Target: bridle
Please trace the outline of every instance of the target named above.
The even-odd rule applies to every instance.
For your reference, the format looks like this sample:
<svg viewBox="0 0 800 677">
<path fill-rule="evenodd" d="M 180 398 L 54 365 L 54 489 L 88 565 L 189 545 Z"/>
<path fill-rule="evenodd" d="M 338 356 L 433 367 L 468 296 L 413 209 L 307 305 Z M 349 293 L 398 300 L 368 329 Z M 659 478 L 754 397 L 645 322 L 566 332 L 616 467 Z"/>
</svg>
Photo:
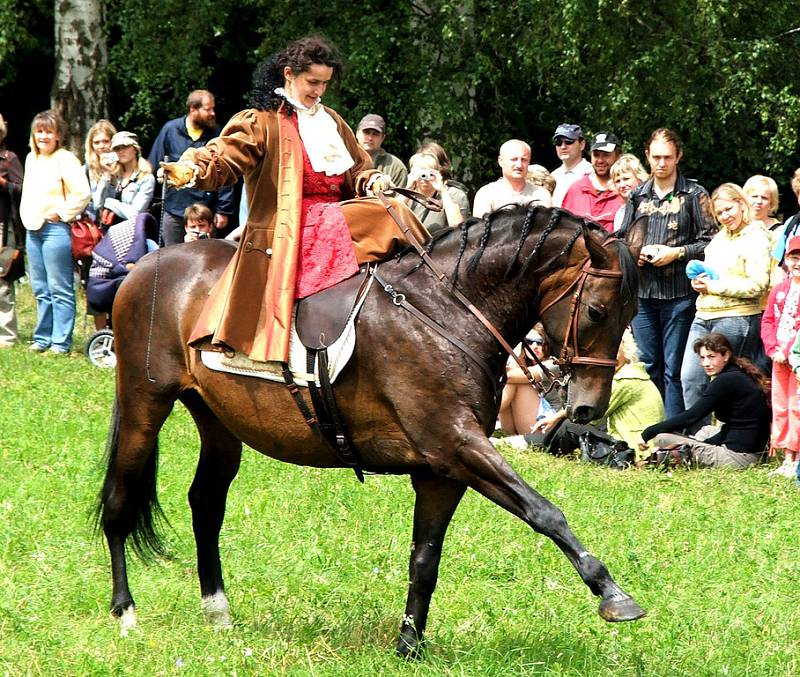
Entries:
<svg viewBox="0 0 800 677">
<path fill-rule="evenodd" d="M 376 191 L 377 196 L 405 236 L 440 283 L 471 313 L 477 318 L 521 368 L 531 386 L 538 392 L 545 394 L 556 385 L 564 387 L 572 372 L 572 366 L 576 364 L 615 368 L 617 360 L 605 358 L 583 357 L 578 354 L 577 327 L 581 299 L 586 280 L 590 277 L 623 277 L 623 272 L 598 269 L 591 266 L 591 259 L 587 257 L 582 265 L 580 274 L 555 298 L 539 311 L 540 317 L 556 303 L 562 299 L 575 287 L 570 310 L 570 318 L 564 337 L 560 356 L 556 361 L 562 371 L 562 378 L 558 379 L 528 345 L 523 340 L 521 355 L 517 354 L 488 318 L 455 286 L 445 284 L 446 275 L 438 269 L 427 251 L 408 227 L 404 223 L 382 191 Z M 440 325 L 409 303 L 405 296 L 381 278 L 375 269 L 374 276 L 396 305 L 403 307 L 423 321 L 472 358 L 491 377 L 491 370 L 482 359 L 469 349 L 465 350 L 464 344 Z M 533 360 L 552 384 L 545 390 L 533 378 L 522 354 Z M 604 248 L 617 238 L 610 238 L 603 243 Z M 407 196 L 411 191 L 397 190 Z M 568 349 L 572 337 L 572 355 Z"/>
<path fill-rule="evenodd" d="M 564 289 L 561 293 L 539 310 L 540 318 L 548 310 L 567 295 L 575 287 L 570 306 L 569 321 L 564 337 L 559 357 L 555 362 L 563 369 L 570 373 L 572 365 L 585 365 L 605 367 L 616 367 L 616 359 L 580 356 L 578 348 L 577 335 L 578 319 L 584 287 L 588 277 L 622 278 L 622 271 L 609 270 L 594 268 L 591 264 L 591 260 L 587 258 L 581 268 L 581 272 L 569 286 Z M 610 238 L 603 243 L 604 247 L 616 238 Z M 570 347 L 570 337 L 573 341 Z"/>
</svg>

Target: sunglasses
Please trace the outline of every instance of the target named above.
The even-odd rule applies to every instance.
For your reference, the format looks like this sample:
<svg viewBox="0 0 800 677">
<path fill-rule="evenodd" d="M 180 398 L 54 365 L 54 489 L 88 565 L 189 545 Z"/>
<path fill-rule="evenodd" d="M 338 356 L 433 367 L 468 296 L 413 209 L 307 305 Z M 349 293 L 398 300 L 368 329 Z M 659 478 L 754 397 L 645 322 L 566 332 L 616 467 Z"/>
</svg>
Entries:
<svg viewBox="0 0 800 677">
<path fill-rule="evenodd" d="M 572 146 L 576 141 L 575 139 L 568 139 L 563 137 L 559 137 L 553 142 L 556 147 L 563 145 Z"/>
<path fill-rule="evenodd" d="M 542 339 L 526 339 L 526 342 L 530 345 L 537 345 L 541 346 L 544 343 Z"/>
</svg>

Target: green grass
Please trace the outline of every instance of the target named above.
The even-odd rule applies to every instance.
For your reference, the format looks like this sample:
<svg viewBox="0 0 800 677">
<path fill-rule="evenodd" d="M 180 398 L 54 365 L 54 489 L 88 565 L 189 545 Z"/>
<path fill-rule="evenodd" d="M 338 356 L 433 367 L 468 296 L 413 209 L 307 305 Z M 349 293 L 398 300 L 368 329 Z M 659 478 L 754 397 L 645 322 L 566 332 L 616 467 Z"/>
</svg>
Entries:
<svg viewBox="0 0 800 677">
<path fill-rule="evenodd" d="M 197 435 L 186 411 L 178 407 L 163 432 L 158 491 L 172 527 L 166 536 L 173 558 L 146 565 L 131 557 L 129 573 L 140 625 L 125 639 L 108 612 L 111 585 L 107 550 L 92 523 L 113 386 L 113 374 L 91 367 L 81 354 L 65 359 L 30 354 L 22 347 L 0 353 L 0 675 L 750 675 L 798 675 L 797 490 L 790 481 L 767 478 L 767 466 L 743 472 L 614 472 L 536 453 L 508 453 L 507 457 L 529 483 L 563 509 L 578 536 L 650 614 L 633 624 L 608 625 L 596 615 L 597 603 L 555 546 L 474 492 L 468 492 L 451 525 L 429 621 L 427 658 L 419 663 L 402 663 L 392 653 L 405 601 L 413 494 L 406 477 L 369 477 L 362 487 L 349 472 L 300 468 L 275 462 L 248 450 L 231 491 L 222 539 L 223 561 L 235 625 L 231 632 L 215 632 L 202 622 L 187 493 L 197 459 Z M 28 292 L 19 298 L 22 330 L 29 335 L 34 320 Z"/>
</svg>

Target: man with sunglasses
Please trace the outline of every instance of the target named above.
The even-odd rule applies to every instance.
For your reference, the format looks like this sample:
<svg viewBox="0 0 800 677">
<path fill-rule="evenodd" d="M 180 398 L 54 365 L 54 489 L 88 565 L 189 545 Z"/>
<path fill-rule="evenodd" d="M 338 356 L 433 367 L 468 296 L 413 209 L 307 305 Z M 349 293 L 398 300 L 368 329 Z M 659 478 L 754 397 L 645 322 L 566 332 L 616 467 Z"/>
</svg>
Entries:
<svg viewBox="0 0 800 677">
<path fill-rule="evenodd" d="M 592 172 L 592 166 L 583 156 L 585 142 L 580 125 L 564 123 L 558 126 L 554 133 L 553 140 L 557 155 L 562 162 L 561 166 L 554 170 L 551 174 L 556 181 L 556 186 L 553 195 L 553 206 L 561 206 L 567 190 L 575 181 Z"/>
</svg>

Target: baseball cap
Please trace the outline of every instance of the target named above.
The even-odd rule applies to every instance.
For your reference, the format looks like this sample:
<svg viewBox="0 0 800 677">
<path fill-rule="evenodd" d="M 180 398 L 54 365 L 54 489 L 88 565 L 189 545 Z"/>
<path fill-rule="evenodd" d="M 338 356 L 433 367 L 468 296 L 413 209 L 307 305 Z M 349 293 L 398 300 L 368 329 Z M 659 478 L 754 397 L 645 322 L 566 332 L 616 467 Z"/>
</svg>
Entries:
<svg viewBox="0 0 800 677">
<path fill-rule="evenodd" d="M 374 114 L 367 114 L 360 121 L 357 130 L 371 129 L 377 131 L 384 135 L 385 131 L 385 121 L 380 115 Z"/>
<path fill-rule="evenodd" d="M 562 123 L 557 128 L 552 138 L 554 142 L 558 136 L 573 140 L 578 140 L 583 138 L 583 132 L 580 126 L 575 124 Z"/>
<path fill-rule="evenodd" d="M 122 131 L 114 134 L 111 140 L 111 149 L 113 150 L 121 147 L 132 146 L 136 148 L 140 151 L 140 147 L 137 135 L 131 132 L 126 131 Z"/>
<path fill-rule="evenodd" d="M 609 132 L 600 132 L 593 137 L 591 142 L 590 151 L 593 151 L 597 150 L 605 152 L 612 152 L 620 147 L 620 142 L 617 136 Z"/>
<path fill-rule="evenodd" d="M 800 251 L 800 236 L 793 236 L 788 240 L 786 248 L 786 255 L 796 251 Z"/>
</svg>

